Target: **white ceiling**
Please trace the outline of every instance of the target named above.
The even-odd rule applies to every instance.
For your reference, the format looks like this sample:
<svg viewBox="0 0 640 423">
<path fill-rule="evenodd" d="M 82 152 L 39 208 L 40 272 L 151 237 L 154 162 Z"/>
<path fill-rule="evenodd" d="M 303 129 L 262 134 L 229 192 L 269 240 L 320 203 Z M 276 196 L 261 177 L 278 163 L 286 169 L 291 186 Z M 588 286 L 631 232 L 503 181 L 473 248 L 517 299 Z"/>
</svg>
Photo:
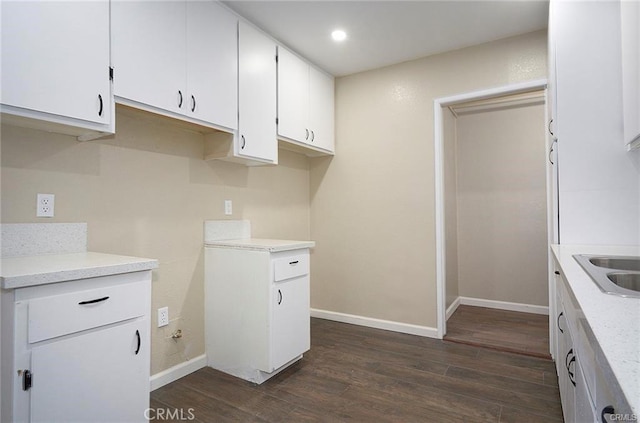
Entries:
<svg viewBox="0 0 640 423">
<path fill-rule="evenodd" d="M 548 16 L 548 0 L 456 1 L 452 0 L 440 1 L 339 1 L 319 0 L 273 1 L 268 0 L 256 1 L 232 0 L 223 3 L 307 59 L 335 76 L 341 76 L 486 42 L 546 28 Z M 337 27 L 347 31 L 347 39 L 341 43 L 333 42 L 329 34 Z"/>
</svg>

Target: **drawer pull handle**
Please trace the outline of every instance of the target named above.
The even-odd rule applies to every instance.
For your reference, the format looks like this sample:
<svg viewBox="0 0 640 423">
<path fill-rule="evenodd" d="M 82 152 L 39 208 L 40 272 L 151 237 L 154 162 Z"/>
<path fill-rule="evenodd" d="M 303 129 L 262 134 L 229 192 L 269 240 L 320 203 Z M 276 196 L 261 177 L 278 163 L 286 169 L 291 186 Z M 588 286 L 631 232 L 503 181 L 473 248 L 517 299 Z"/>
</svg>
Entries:
<svg viewBox="0 0 640 423">
<path fill-rule="evenodd" d="M 283 297 L 282 294 L 281 290 L 278 290 L 278 294 L 279 296 L 278 300 L 278 304 L 279 306 L 282 302 Z"/>
<path fill-rule="evenodd" d="M 606 415 L 610 415 L 615 413 L 614 407 L 610 405 L 605 407 L 604 407 L 601 413 L 601 419 L 602 423 L 607 423 L 610 421 L 604 416 Z"/>
<path fill-rule="evenodd" d="M 139 353 L 141 345 L 141 339 L 140 335 L 139 330 L 136 330 L 137 342 L 137 347 L 135 353 L 136 356 Z"/>
<path fill-rule="evenodd" d="M 564 313 L 562 311 L 558 316 L 557 320 L 557 324 L 558 328 L 562 334 L 563 332 L 564 334 L 564 330 L 560 327 L 560 317 L 563 316 Z"/>
<path fill-rule="evenodd" d="M 290 265 L 295 265 L 299 263 L 299 261 L 297 260 L 295 261 L 289 262 Z"/>
<path fill-rule="evenodd" d="M 106 296 L 104 297 L 92 300 L 82 301 L 77 304 L 81 305 L 85 305 L 92 304 L 108 300 L 110 297 L 108 296 Z"/>
</svg>

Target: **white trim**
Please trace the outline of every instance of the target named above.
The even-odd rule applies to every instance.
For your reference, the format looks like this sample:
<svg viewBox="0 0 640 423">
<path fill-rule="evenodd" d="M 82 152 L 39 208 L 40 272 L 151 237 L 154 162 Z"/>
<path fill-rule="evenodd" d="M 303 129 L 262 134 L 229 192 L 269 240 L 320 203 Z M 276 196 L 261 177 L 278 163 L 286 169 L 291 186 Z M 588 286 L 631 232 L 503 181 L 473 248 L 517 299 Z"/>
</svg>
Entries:
<svg viewBox="0 0 640 423">
<path fill-rule="evenodd" d="M 447 308 L 446 313 L 446 320 L 448 321 L 451 316 L 457 309 L 461 303 L 460 301 L 460 297 L 456 297 L 456 298 L 451 305 Z"/>
<path fill-rule="evenodd" d="M 436 328 L 411 324 L 391 321 L 367 317 L 311 308 L 311 317 L 351 324 L 403 333 L 433 338 L 438 338 L 438 334 Z"/>
<path fill-rule="evenodd" d="M 207 365 L 207 358 L 205 354 L 199 356 L 184 362 L 165 370 L 155 374 L 150 377 L 150 390 L 153 391 L 163 386 L 181 378 L 202 368 Z"/>
<path fill-rule="evenodd" d="M 434 140 L 435 196 L 435 215 L 436 255 L 437 337 L 442 339 L 446 332 L 446 280 L 445 269 L 446 259 L 445 254 L 444 189 L 444 177 L 443 170 L 444 156 L 443 152 L 444 143 L 442 107 L 447 107 L 457 103 L 475 100 L 481 100 L 499 96 L 521 93 L 529 91 L 545 89 L 547 85 L 547 78 L 514 84 L 434 99 Z"/>
<path fill-rule="evenodd" d="M 465 305 L 512 311 L 536 314 L 547 315 L 549 314 L 549 307 L 545 306 L 527 304 L 484 299 L 467 297 L 458 297 L 460 304 Z"/>
</svg>

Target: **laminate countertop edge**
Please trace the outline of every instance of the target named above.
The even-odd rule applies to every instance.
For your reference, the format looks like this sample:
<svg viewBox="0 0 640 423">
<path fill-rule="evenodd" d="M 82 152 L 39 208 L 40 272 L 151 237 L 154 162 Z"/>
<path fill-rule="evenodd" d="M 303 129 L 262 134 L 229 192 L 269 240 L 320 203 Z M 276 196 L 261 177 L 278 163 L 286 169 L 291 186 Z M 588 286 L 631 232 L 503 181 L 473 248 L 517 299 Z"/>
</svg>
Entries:
<svg viewBox="0 0 640 423">
<path fill-rule="evenodd" d="M 214 248 L 226 248 L 277 252 L 311 248 L 315 247 L 315 241 L 309 241 L 281 240 L 275 239 L 246 238 L 248 239 L 215 240 L 205 241 L 205 247 Z"/>
<path fill-rule="evenodd" d="M 14 289 L 32 286 L 112 275 L 150 270 L 158 268 L 158 261 L 154 259 L 90 252 L 80 252 L 82 253 L 51 254 L 5 258 L 0 260 L 0 281 L 2 289 Z"/>
</svg>

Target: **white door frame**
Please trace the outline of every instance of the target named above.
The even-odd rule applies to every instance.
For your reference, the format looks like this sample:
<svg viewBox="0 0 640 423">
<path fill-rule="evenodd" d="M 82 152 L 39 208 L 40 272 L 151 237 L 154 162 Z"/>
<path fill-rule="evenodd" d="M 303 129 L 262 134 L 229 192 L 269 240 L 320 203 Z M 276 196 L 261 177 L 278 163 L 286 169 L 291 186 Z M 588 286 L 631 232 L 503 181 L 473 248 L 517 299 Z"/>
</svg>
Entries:
<svg viewBox="0 0 640 423">
<path fill-rule="evenodd" d="M 440 98 L 434 99 L 434 138 L 435 160 L 435 204 L 436 236 L 436 266 L 437 310 L 437 335 L 441 340 L 446 332 L 446 279 L 445 268 L 446 264 L 445 249 L 444 176 L 444 141 L 442 108 L 469 101 L 481 100 L 532 91 L 546 89 L 547 85 L 547 79 L 539 79 L 530 81 Z M 548 221 L 548 225 L 553 224 Z"/>
</svg>

